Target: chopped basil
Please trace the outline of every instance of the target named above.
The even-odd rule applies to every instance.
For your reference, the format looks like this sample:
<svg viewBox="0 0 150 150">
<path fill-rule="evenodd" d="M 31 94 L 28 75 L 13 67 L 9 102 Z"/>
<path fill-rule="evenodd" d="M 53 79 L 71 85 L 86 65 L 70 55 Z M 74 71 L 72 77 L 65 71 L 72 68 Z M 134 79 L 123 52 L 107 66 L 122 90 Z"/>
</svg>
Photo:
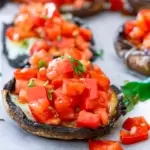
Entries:
<svg viewBox="0 0 150 150">
<path fill-rule="evenodd" d="M 38 68 L 42 68 L 47 66 L 45 61 L 41 60 L 40 60 L 38 64 Z"/>
<path fill-rule="evenodd" d="M 35 85 L 34 80 L 32 79 L 30 79 L 28 85 L 28 87 L 34 87 Z"/>
<path fill-rule="evenodd" d="M 47 20 L 48 19 L 50 18 L 47 16 L 43 16 L 43 18 Z"/>
<path fill-rule="evenodd" d="M 122 91 L 124 95 L 124 102 L 127 107 L 127 110 L 130 111 L 133 109 L 136 104 L 140 101 L 145 101 L 149 99 L 150 99 L 150 78 L 147 79 L 147 80 L 140 82 L 129 82 L 125 84 L 125 85 L 121 87 L 122 89 Z"/>
<path fill-rule="evenodd" d="M 27 49 L 29 46 L 29 44 L 27 40 L 24 40 L 22 44 L 23 47 Z"/>
<path fill-rule="evenodd" d="M 74 57 L 68 56 L 69 59 L 72 65 L 74 72 L 79 76 L 81 76 L 82 73 L 86 72 L 86 69 L 83 65 L 79 60 L 72 58 Z"/>
<path fill-rule="evenodd" d="M 104 56 L 104 50 L 102 49 L 99 50 L 101 51 L 95 51 L 97 50 L 93 51 L 93 55 L 98 57 L 103 58 Z"/>
<path fill-rule="evenodd" d="M 46 81 L 44 84 L 44 86 L 47 86 L 49 83 L 49 81 Z"/>
<path fill-rule="evenodd" d="M 48 96 L 49 100 L 52 100 L 52 97 L 53 89 L 49 89 L 48 92 Z"/>
<path fill-rule="evenodd" d="M 57 41 L 61 41 L 62 39 L 61 35 L 57 36 Z"/>
</svg>

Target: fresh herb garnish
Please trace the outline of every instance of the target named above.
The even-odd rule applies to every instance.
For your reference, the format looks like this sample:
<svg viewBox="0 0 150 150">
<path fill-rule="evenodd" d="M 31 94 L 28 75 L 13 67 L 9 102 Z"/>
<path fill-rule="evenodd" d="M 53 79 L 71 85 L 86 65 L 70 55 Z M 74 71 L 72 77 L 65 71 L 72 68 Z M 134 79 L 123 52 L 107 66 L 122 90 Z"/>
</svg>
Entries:
<svg viewBox="0 0 150 150">
<path fill-rule="evenodd" d="M 45 61 L 41 60 L 40 60 L 38 64 L 38 68 L 46 67 L 47 66 Z"/>
<path fill-rule="evenodd" d="M 86 72 L 86 69 L 83 65 L 79 60 L 72 58 L 74 57 L 68 56 L 69 59 L 72 65 L 74 72 L 79 76 L 81 76 L 82 73 Z"/>
<path fill-rule="evenodd" d="M 43 18 L 47 20 L 48 19 L 50 18 L 47 16 L 43 16 Z"/>
<path fill-rule="evenodd" d="M 44 86 L 47 86 L 49 83 L 49 81 L 46 81 L 44 84 Z"/>
<path fill-rule="evenodd" d="M 122 90 L 124 97 L 124 102 L 127 107 L 127 111 L 131 111 L 134 107 L 139 101 L 145 101 L 149 99 L 150 99 L 150 78 L 142 82 L 129 82 L 125 84 L 125 85 L 121 87 L 122 89 Z"/>
<path fill-rule="evenodd" d="M 97 57 L 103 58 L 104 56 L 104 50 L 102 49 L 99 50 L 101 51 L 95 51 L 97 50 L 93 51 L 93 55 Z"/>
<path fill-rule="evenodd" d="M 29 46 L 29 44 L 27 40 L 24 40 L 22 44 L 22 45 L 26 50 Z"/>
<path fill-rule="evenodd" d="M 58 35 L 57 37 L 57 41 L 61 41 L 62 39 L 61 35 Z"/>
<path fill-rule="evenodd" d="M 28 85 L 28 87 L 34 87 L 35 85 L 34 80 L 32 79 L 30 79 Z"/>
<path fill-rule="evenodd" d="M 52 97 L 53 89 L 49 89 L 48 92 L 48 96 L 49 100 L 52 100 Z"/>
</svg>

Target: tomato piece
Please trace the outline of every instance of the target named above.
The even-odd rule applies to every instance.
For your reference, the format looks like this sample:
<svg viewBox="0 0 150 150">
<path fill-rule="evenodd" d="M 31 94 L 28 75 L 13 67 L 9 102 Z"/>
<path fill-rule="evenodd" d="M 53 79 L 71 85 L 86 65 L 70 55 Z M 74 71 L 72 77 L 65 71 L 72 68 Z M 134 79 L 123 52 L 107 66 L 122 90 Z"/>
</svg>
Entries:
<svg viewBox="0 0 150 150">
<path fill-rule="evenodd" d="M 89 112 L 88 112 L 84 110 L 83 110 L 79 112 L 77 120 L 77 126 L 80 127 L 91 128 L 95 129 L 99 127 L 100 125 L 100 119 L 99 115 Z"/>
<path fill-rule="evenodd" d="M 47 97 L 47 93 L 45 87 L 41 86 L 40 87 L 36 87 L 28 88 L 27 90 L 28 100 L 29 106 L 33 115 L 40 123 L 44 123 L 51 118 L 52 118 L 53 115 L 50 109 L 50 102 Z"/>
<path fill-rule="evenodd" d="M 63 94 L 65 94 L 69 96 L 74 96 L 82 94 L 85 88 L 85 86 L 83 82 L 82 81 L 74 80 L 64 80 L 62 90 Z"/>
<path fill-rule="evenodd" d="M 56 79 L 51 82 L 53 83 L 51 83 L 54 89 L 60 88 L 61 87 L 63 83 L 63 79 L 60 77 L 56 78 Z"/>
<path fill-rule="evenodd" d="M 70 48 L 72 49 L 67 49 L 65 52 L 66 55 L 71 56 L 76 59 L 79 60 L 83 59 L 82 58 L 82 53 L 79 49 L 75 48 Z"/>
<path fill-rule="evenodd" d="M 132 31 L 130 32 L 129 37 L 134 40 L 139 40 L 137 41 L 141 42 L 143 37 L 144 37 L 145 34 L 143 30 L 138 27 L 134 27 Z"/>
<path fill-rule="evenodd" d="M 38 73 L 37 74 L 37 79 L 44 81 L 48 81 L 47 75 L 46 77 L 47 72 L 46 68 L 40 68 Z"/>
<path fill-rule="evenodd" d="M 144 38 L 142 45 L 143 45 L 143 48 L 148 49 L 150 48 L 150 34 L 147 34 Z"/>
<path fill-rule="evenodd" d="M 111 5 L 110 9 L 114 11 L 120 11 L 124 9 L 124 1 L 122 0 L 111 0 L 109 1 Z"/>
<path fill-rule="evenodd" d="M 73 68 L 71 63 L 69 59 L 64 59 L 61 64 L 61 65 L 56 68 L 58 73 L 59 74 L 64 75 L 66 77 L 71 77 L 73 74 Z"/>
<path fill-rule="evenodd" d="M 142 126 L 147 126 L 145 127 L 149 128 L 149 124 L 147 122 L 144 117 L 140 116 L 141 117 L 128 118 L 123 124 L 123 128 L 127 130 L 131 130 L 132 127 L 137 126 L 135 127 Z"/>
<path fill-rule="evenodd" d="M 66 96 L 61 95 L 61 96 L 57 98 L 54 102 L 54 105 L 57 112 L 58 113 L 60 118 L 61 118 L 61 120 L 69 121 L 70 120 L 74 120 L 75 119 L 75 115 L 73 109 L 71 107 L 70 98 Z"/>
<path fill-rule="evenodd" d="M 61 49 L 65 48 L 70 49 L 74 47 L 75 46 L 75 42 L 73 38 L 66 38 L 62 37 L 60 41 L 55 41 L 53 42 L 53 46 L 55 46 L 57 48 Z"/>
<path fill-rule="evenodd" d="M 85 79 L 85 85 L 88 90 L 89 88 L 89 99 L 93 100 L 94 99 L 98 98 L 98 88 L 96 79 L 86 78 Z"/>
<path fill-rule="evenodd" d="M 89 29 L 81 27 L 79 30 L 80 35 L 85 39 L 83 40 L 90 41 L 92 38 L 92 33 Z"/>
<path fill-rule="evenodd" d="M 133 29 L 136 25 L 136 22 L 132 20 L 128 20 L 130 21 L 126 21 L 124 27 L 124 31 L 126 35 L 130 35 L 129 34 Z"/>
<path fill-rule="evenodd" d="M 145 126 L 141 126 L 137 127 L 135 126 L 131 128 L 130 132 L 125 130 L 121 130 L 120 132 L 120 136 L 121 142 L 124 144 L 128 144 L 126 145 L 131 144 L 132 144 L 143 141 L 147 139 L 148 139 L 148 128 Z"/>
<path fill-rule="evenodd" d="M 16 80 L 28 80 L 32 78 L 35 78 L 37 75 L 38 70 L 34 68 L 26 68 L 22 69 L 17 69 L 14 73 L 14 77 L 15 75 Z"/>
<path fill-rule="evenodd" d="M 89 110 L 90 111 L 97 110 L 99 108 L 104 108 L 108 109 L 108 97 L 107 93 L 103 92 L 104 91 L 99 91 L 98 96 L 100 96 L 96 99 L 90 99 L 89 97 L 85 98 L 84 97 L 84 101 L 82 105 L 82 109 Z"/>
<path fill-rule="evenodd" d="M 73 23 L 68 21 L 63 21 L 61 27 L 63 37 L 64 36 L 68 37 L 73 36 L 73 31 L 76 30 L 77 26 Z"/>
<path fill-rule="evenodd" d="M 38 87 L 38 86 L 42 86 L 45 87 L 46 89 L 52 89 L 52 86 L 50 84 L 46 84 L 46 82 L 49 82 L 47 81 L 45 82 L 45 81 L 39 80 L 40 79 L 32 78 L 31 80 L 33 81 L 34 84 L 34 86 L 37 86 Z M 45 85 L 46 84 L 46 85 Z"/>
<path fill-rule="evenodd" d="M 89 140 L 88 145 L 89 143 L 89 150 L 123 150 L 123 149 L 119 143 L 120 142 L 112 141 L 103 141 L 99 140 L 93 141 Z"/>
<path fill-rule="evenodd" d="M 57 40 L 57 37 L 61 35 L 61 29 L 59 25 L 54 25 L 50 28 L 45 28 L 46 35 L 46 39 L 54 41 L 55 40 Z"/>
<path fill-rule="evenodd" d="M 99 85 L 102 90 L 107 91 L 109 90 L 110 82 L 110 80 L 104 75 L 97 73 L 95 71 L 91 71 L 89 72 L 92 78 L 97 79 L 97 81 Z"/>
<path fill-rule="evenodd" d="M 143 30 L 145 32 L 147 32 L 149 30 L 150 22 L 150 11 L 145 9 L 141 10 L 140 10 L 137 16 L 136 21 L 137 26 Z"/>
<path fill-rule="evenodd" d="M 30 53 L 31 57 L 34 53 L 39 51 L 42 50 L 48 51 L 50 48 L 50 46 L 46 40 L 41 40 L 43 39 L 36 41 L 33 45 L 30 51 Z"/>
<path fill-rule="evenodd" d="M 35 20 L 35 25 L 36 27 L 43 26 L 44 26 L 46 20 L 45 19 L 40 17 L 36 17 Z"/>
<path fill-rule="evenodd" d="M 43 61 L 45 65 L 44 67 L 48 66 L 48 64 L 52 59 L 48 52 L 45 51 L 45 50 L 41 50 L 39 51 L 35 53 L 33 53 L 35 54 L 31 56 L 29 61 L 30 61 L 31 66 L 34 68 L 39 68 L 39 65 L 40 61 Z"/>
<path fill-rule="evenodd" d="M 16 80 L 15 85 L 15 94 L 19 94 L 19 93 L 21 89 L 25 89 L 27 87 L 28 83 L 28 81 L 26 80 Z"/>
<path fill-rule="evenodd" d="M 27 90 L 25 89 L 21 89 L 19 93 L 19 102 L 22 103 L 27 103 L 28 101 Z"/>
<path fill-rule="evenodd" d="M 99 115 L 101 122 L 100 121 L 101 125 L 105 126 L 108 125 L 109 121 L 109 118 L 106 108 L 99 108 L 94 111 L 94 112 Z"/>
</svg>

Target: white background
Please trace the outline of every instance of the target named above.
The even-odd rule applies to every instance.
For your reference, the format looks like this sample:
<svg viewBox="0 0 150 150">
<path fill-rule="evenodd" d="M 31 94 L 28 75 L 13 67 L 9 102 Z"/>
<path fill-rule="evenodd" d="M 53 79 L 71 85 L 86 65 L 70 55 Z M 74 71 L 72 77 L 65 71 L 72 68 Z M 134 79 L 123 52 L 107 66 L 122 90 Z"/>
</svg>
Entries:
<svg viewBox="0 0 150 150">
<path fill-rule="evenodd" d="M 98 49 L 103 48 L 105 52 L 104 53 L 104 59 L 95 61 L 94 63 L 97 63 L 111 79 L 112 84 L 119 86 L 123 84 L 125 80 L 136 81 L 140 80 L 142 78 L 137 76 L 128 70 L 126 68 L 119 58 L 116 55 L 113 46 L 113 40 L 115 33 L 117 29 L 127 18 L 118 13 L 106 12 L 105 13 L 101 13 L 93 17 L 89 18 L 85 20 L 92 30 L 96 39 L 97 47 Z M 3 109 L 1 102 L 0 103 L 0 118 L 4 117 L 6 121 L 4 122 L 0 121 L 0 150 L 87 150 L 88 148 L 87 141 L 71 141 L 69 142 L 56 140 L 52 140 L 33 136 L 23 131 L 22 129 L 18 128 L 16 124 L 12 121 L 8 117 Z M 124 119 L 130 116 L 132 117 L 141 115 L 145 117 L 150 123 L 150 101 L 143 103 L 139 103 L 134 110 L 125 117 L 120 118 L 115 127 L 112 131 L 110 135 L 104 137 L 101 139 L 106 139 L 115 140 L 119 141 L 119 132 Z M 2 54 L 0 56 L 0 68 L 3 75 L 0 81 L 0 87 L 2 88 L 3 84 L 11 78 L 13 74 L 13 70 L 8 64 Z M 11 22 L 13 16 L 17 11 L 17 6 L 10 4 L 0 11 L 0 33 L 2 29 L 2 22 Z M 147 141 L 132 145 L 128 146 L 123 146 L 125 150 L 150 150 L 150 138 Z M 0 51 L 2 51 L 1 42 L 0 44 Z"/>
</svg>

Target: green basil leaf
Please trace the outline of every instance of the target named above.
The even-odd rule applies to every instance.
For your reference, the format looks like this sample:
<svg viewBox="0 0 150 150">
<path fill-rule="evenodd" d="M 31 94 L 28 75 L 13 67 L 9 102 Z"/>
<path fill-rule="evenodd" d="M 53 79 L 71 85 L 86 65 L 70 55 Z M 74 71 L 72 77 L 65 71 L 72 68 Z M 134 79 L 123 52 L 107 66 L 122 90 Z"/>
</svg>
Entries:
<svg viewBox="0 0 150 150">
<path fill-rule="evenodd" d="M 45 61 L 41 60 L 40 60 L 38 64 L 38 68 L 42 68 L 47 66 Z"/>
<path fill-rule="evenodd" d="M 49 100 L 52 100 L 52 97 L 53 89 L 49 89 L 48 92 L 48 96 Z"/>
<path fill-rule="evenodd" d="M 30 79 L 28 85 L 28 87 L 34 87 L 35 85 L 34 80 L 32 79 Z"/>
</svg>

